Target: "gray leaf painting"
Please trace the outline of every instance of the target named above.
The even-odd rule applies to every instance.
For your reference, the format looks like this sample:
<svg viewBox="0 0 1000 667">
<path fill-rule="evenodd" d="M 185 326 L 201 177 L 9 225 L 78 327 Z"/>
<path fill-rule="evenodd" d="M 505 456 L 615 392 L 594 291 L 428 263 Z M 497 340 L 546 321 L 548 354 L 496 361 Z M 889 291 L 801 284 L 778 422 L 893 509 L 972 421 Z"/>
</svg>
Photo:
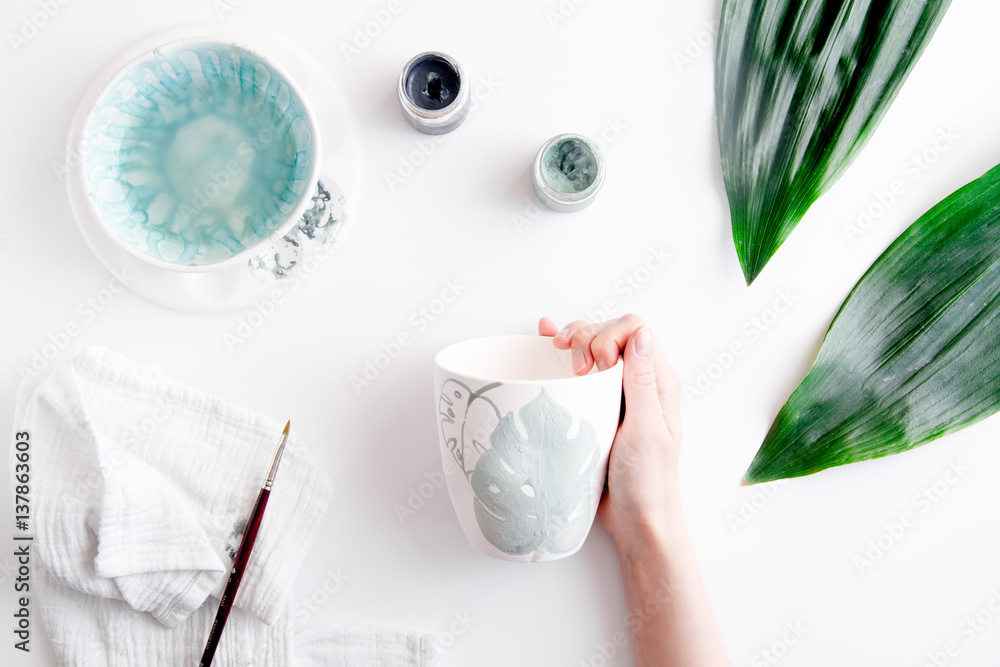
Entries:
<svg viewBox="0 0 1000 667">
<path fill-rule="evenodd" d="M 496 382 L 474 390 L 464 383 L 451 377 L 443 383 L 438 399 L 438 413 L 442 435 L 447 446 L 468 480 L 472 473 L 480 457 L 488 448 L 486 444 L 492 430 L 499 421 L 500 413 L 494 402 L 484 395 L 503 383 Z"/>
<path fill-rule="evenodd" d="M 544 553 L 565 553 L 577 547 L 587 535 L 592 518 L 591 478 L 601 457 L 593 426 L 582 418 L 576 438 L 568 439 L 573 417 L 543 389 L 538 397 L 517 411 L 528 437 L 523 438 L 517 428 L 512 411 L 502 418 L 490 437 L 491 448 L 481 454 L 471 478 L 477 522 L 488 541 L 503 552 L 513 555 L 532 554 L 535 561 Z"/>
</svg>

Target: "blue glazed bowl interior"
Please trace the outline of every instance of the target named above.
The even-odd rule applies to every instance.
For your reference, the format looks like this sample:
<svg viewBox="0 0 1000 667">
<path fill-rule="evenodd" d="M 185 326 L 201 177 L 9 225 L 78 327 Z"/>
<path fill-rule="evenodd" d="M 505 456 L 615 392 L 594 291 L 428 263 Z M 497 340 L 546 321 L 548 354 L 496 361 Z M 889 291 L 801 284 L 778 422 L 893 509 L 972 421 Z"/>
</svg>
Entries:
<svg viewBox="0 0 1000 667">
<path fill-rule="evenodd" d="M 165 45 L 126 66 L 101 93 L 88 117 L 85 135 L 91 148 L 84 161 L 84 180 L 99 219 L 135 254 L 172 265 L 194 269 L 226 262 L 274 235 L 309 196 L 318 158 L 312 118 L 295 88 L 272 64 L 250 51 L 231 44 L 206 41 Z"/>
</svg>

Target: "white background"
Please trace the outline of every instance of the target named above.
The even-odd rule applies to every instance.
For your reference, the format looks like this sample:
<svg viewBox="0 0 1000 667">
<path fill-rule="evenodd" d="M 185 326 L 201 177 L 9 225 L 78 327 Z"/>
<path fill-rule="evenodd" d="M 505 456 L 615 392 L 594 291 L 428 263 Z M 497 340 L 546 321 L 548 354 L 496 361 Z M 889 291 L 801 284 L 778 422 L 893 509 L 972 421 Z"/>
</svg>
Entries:
<svg viewBox="0 0 1000 667">
<path fill-rule="evenodd" d="M 442 634 L 458 613 L 476 620 L 441 658 L 441 665 L 601 665 L 597 647 L 625 628 L 626 607 L 613 545 L 597 526 L 580 553 L 563 561 L 529 565 L 491 561 L 468 548 L 443 489 L 403 524 L 393 509 L 439 467 L 430 360 L 447 343 L 478 335 L 532 332 L 538 316 L 579 319 L 611 299 L 619 312 L 637 311 L 651 324 L 685 384 L 693 387 L 704 370 L 716 376 L 703 393 L 686 402 L 681 491 L 705 578 L 733 665 L 767 664 L 757 653 L 781 639 L 787 623 L 801 622 L 807 632 L 780 660 L 781 665 L 924 665 L 929 654 L 957 642 L 951 665 L 983 665 L 1000 653 L 1000 617 L 970 635 L 959 627 L 1000 591 L 999 421 L 994 419 L 909 454 L 829 471 L 763 491 L 738 484 L 775 414 L 808 369 L 835 310 L 861 274 L 904 228 L 938 200 L 998 163 L 1000 142 L 997 34 L 1000 7 L 992 0 L 957 0 L 868 146 L 844 177 L 812 209 L 751 288 L 745 286 L 734 252 L 719 164 L 713 94 L 714 25 L 721 3 L 563 2 L 566 20 L 551 24 L 559 2 L 402 1 L 400 12 L 349 62 L 341 49 L 387 2 L 242 2 L 222 18 L 290 35 L 338 81 L 357 124 L 364 179 L 350 234 L 331 259 L 232 352 L 223 340 L 248 312 L 196 316 L 167 310 L 126 291 L 89 323 L 77 310 L 112 279 L 85 246 L 51 164 L 62 159 L 71 114 L 91 79 L 111 57 L 139 37 L 175 25 L 220 19 L 211 0 L 176 0 L 170 3 L 73 0 L 15 52 L 7 37 L 40 8 L 36 0 L 15 0 L 0 9 L 0 198 L 0 278 L 3 294 L 0 432 L 9 433 L 20 366 L 71 321 L 83 329 L 56 361 L 95 343 L 159 362 L 168 375 L 279 419 L 292 418 L 336 483 L 335 499 L 296 583 L 297 599 L 316 599 L 331 571 L 350 578 L 300 626 L 344 622 L 377 623 Z M 423 138 L 401 120 L 393 86 L 405 60 L 423 49 L 441 49 L 460 59 L 473 81 L 485 76 L 500 86 L 394 191 L 385 179 Z M 519 231 L 514 216 L 533 212 L 529 170 L 536 149 L 551 135 L 574 131 L 597 137 L 610 123 L 625 127 L 607 146 L 608 179 L 594 206 L 577 214 L 543 213 Z M 2 503 L 0 633 L 9 665 L 55 664 L 36 619 L 30 657 L 13 651 L 12 508 Z M 349 379 L 402 331 L 415 340 L 370 386 L 357 393 Z M 409 317 L 439 295 L 450 278 L 467 288 L 426 331 L 417 332 Z M 917 520 L 872 567 L 860 571 L 856 560 L 906 511 Z M 904 192 L 856 239 L 845 231 L 897 179 Z M 955 460 L 970 469 L 924 513 L 913 498 L 943 476 Z M 651 246 L 671 253 L 669 265 L 648 275 L 641 270 Z M 736 341 L 744 350 L 722 373 L 710 365 Z M 781 291 L 791 292 L 795 303 L 776 319 L 768 311 Z M 618 289 L 626 275 L 649 279 L 631 296 Z M 633 665 L 629 648 L 606 664 Z M 941 151 L 934 140 L 948 130 L 956 137 Z M 914 171 L 913 157 L 926 153 L 934 162 Z"/>
</svg>

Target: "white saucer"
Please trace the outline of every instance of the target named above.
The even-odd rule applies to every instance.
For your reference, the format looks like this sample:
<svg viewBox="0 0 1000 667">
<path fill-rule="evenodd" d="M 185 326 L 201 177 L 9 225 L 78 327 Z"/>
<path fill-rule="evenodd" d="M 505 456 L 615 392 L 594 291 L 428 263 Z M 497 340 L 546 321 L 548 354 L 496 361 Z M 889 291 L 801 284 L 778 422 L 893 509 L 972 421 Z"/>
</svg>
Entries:
<svg viewBox="0 0 1000 667">
<path fill-rule="evenodd" d="M 123 283 L 146 298 L 175 309 L 196 312 L 207 312 L 247 308 L 286 285 L 309 259 L 329 250 L 346 222 L 357 193 L 359 174 L 355 137 L 348 113 L 335 84 L 319 64 L 281 37 L 225 24 L 202 24 L 164 31 L 134 44 L 114 58 L 91 83 L 74 116 L 67 145 L 66 163 L 72 172 L 67 175 L 67 190 L 73 214 L 86 242 L 102 264 Z M 153 266 L 124 250 L 109 237 L 89 206 L 81 175 L 80 153 L 87 149 L 83 133 L 87 114 L 104 87 L 127 62 L 161 44 L 189 37 L 234 41 L 265 54 L 278 63 L 298 84 L 317 118 L 322 148 L 319 183 L 313 188 L 314 202 L 295 228 L 274 247 L 244 264 L 202 273 L 176 271 Z"/>
</svg>

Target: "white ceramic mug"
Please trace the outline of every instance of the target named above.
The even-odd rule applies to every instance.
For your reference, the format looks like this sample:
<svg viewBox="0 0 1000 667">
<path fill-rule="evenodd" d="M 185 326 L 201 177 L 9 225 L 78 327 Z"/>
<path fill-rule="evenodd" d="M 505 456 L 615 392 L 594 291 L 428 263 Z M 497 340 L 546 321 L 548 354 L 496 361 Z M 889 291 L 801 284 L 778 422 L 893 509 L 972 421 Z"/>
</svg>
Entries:
<svg viewBox="0 0 1000 667">
<path fill-rule="evenodd" d="M 488 337 L 457 343 L 441 351 L 435 358 L 435 395 L 443 468 L 452 502 L 465 535 L 472 546 L 485 555 L 512 561 L 535 561 L 560 559 L 579 550 L 592 526 L 605 482 L 608 460 L 621 410 L 623 362 L 605 371 L 575 377 L 569 352 L 555 349 L 551 338 L 524 335 Z"/>
</svg>

